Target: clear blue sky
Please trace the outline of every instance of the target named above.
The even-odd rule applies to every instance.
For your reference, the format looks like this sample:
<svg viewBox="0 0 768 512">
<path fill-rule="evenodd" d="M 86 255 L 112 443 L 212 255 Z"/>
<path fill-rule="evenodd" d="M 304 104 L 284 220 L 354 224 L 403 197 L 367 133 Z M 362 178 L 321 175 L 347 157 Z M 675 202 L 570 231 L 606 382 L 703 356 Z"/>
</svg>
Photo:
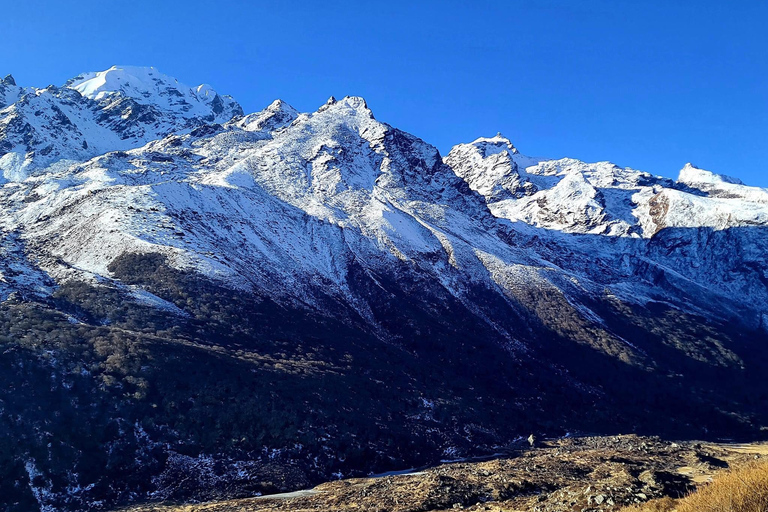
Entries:
<svg viewBox="0 0 768 512">
<path fill-rule="evenodd" d="M 590 161 L 607 160 L 674 178 L 686 162 L 739 177 L 749 184 L 768 186 L 768 1 L 494 1 L 350 1 L 346 2 L 146 0 L 86 2 L 32 1 L 4 2 L 0 26 L 0 74 L 13 73 L 20 85 L 59 84 L 82 71 L 106 69 L 114 64 L 152 65 L 190 85 L 210 82 L 219 92 L 231 94 L 249 111 L 259 110 L 278 97 L 305 111 L 314 110 L 330 96 L 364 95 L 377 118 L 419 136 L 446 153 L 452 145 L 502 131 L 524 154 L 553 157 L 570 156 Z"/>
</svg>

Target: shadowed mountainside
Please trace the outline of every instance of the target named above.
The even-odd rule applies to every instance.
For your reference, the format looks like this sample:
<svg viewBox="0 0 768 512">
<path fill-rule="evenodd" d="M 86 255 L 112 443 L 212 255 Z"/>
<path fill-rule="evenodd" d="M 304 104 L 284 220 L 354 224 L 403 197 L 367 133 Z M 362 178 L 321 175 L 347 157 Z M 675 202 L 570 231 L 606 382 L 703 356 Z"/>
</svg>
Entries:
<svg viewBox="0 0 768 512">
<path fill-rule="evenodd" d="M 571 432 L 652 434 L 678 438 L 763 438 L 768 419 L 766 300 L 768 192 L 688 165 L 675 181 L 611 164 L 525 157 L 502 135 L 456 146 L 445 158 L 423 140 L 378 121 L 362 98 L 331 99 L 314 113 L 300 113 L 281 101 L 245 117 L 235 102 L 205 86 L 190 89 L 151 68 L 117 68 L 80 76 L 59 88 L 23 88 L 6 78 L 0 85 L 0 167 L 4 179 L 0 194 L 0 489 L 9 510 L 91 510 L 143 500 L 198 500 L 297 489 L 332 478 L 432 464 L 444 459 L 495 452 L 532 433 L 556 436 Z"/>
</svg>

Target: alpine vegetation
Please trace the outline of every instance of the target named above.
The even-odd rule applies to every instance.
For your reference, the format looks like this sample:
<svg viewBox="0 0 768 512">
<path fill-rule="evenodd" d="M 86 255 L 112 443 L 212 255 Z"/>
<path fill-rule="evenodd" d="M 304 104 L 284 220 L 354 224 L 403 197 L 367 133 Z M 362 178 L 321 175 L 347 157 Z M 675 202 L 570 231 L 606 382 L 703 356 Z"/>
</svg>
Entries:
<svg viewBox="0 0 768 512">
<path fill-rule="evenodd" d="M 417 467 L 443 460 L 492 453 L 516 440 L 576 432 L 653 434 L 681 438 L 760 437 L 768 426 L 768 191 L 686 164 L 676 181 L 610 163 L 526 157 L 502 134 L 458 145 L 444 156 L 428 143 L 376 119 L 362 97 L 331 98 L 314 112 L 303 114 L 281 100 L 246 116 L 236 101 L 206 85 L 191 88 L 153 68 L 119 67 L 77 76 L 59 87 L 21 87 L 10 75 L 0 82 L 0 493 L 8 511 L 97 510 L 143 501 L 200 500 L 294 490 L 329 479 Z"/>
</svg>

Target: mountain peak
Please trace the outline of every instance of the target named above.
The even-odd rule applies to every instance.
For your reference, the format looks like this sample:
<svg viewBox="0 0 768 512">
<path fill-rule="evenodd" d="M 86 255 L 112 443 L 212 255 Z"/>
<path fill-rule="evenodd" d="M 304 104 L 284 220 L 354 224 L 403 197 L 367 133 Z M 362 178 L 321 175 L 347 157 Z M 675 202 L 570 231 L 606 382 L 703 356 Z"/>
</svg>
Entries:
<svg viewBox="0 0 768 512">
<path fill-rule="evenodd" d="M 273 111 L 282 110 L 286 105 L 290 107 L 290 105 L 289 105 L 281 99 L 275 99 L 267 108 L 267 110 Z"/>
<path fill-rule="evenodd" d="M 247 131 L 273 131 L 285 127 L 297 118 L 300 113 L 293 107 L 279 98 L 261 111 L 249 114 L 239 119 L 233 120 L 234 124 Z"/>
<path fill-rule="evenodd" d="M 163 74 L 153 67 L 121 66 L 114 66 L 104 71 L 86 73 L 74 78 L 65 85 L 76 90 L 86 97 L 97 100 L 110 93 L 121 92 L 131 96 L 130 92 L 137 92 L 141 95 L 155 88 L 158 81 L 168 84 L 179 85 L 178 80 Z"/>
<path fill-rule="evenodd" d="M 186 118 L 194 117 L 215 119 L 219 122 L 224 122 L 236 115 L 242 115 L 242 108 L 228 96 L 221 97 L 209 84 L 203 84 L 193 88 L 180 83 L 178 79 L 162 73 L 154 67 L 122 66 L 113 66 L 105 71 L 85 73 L 68 81 L 66 87 L 77 90 L 82 96 L 98 101 L 116 94 L 120 94 L 133 100 L 140 104 L 150 105 L 159 109 L 176 113 Z"/>
<path fill-rule="evenodd" d="M 293 118 L 297 117 L 299 113 L 293 106 L 286 102 L 281 99 L 276 99 L 265 108 L 262 112 L 279 113 L 285 113 L 289 114 Z"/>
<path fill-rule="evenodd" d="M 504 151 L 509 151 L 510 154 L 517 154 L 518 152 L 517 148 L 513 145 L 511 141 L 499 132 L 494 137 L 481 137 L 473 141 L 471 144 L 481 149 L 482 149 L 484 158 L 485 157 Z"/>
<path fill-rule="evenodd" d="M 14 79 L 8 76 L 0 82 L 0 108 L 16 103 L 13 113 L 17 122 L 6 124 L 0 142 L 0 169 L 6 179 L 24 180 L 30 173 L 62 160 L 80 160 L 112 150 L 132 149 L 174 133 L 188 132 L 204 124 L 221 124 L 243 114 L 242 107 L 229 96 L 220 96 L 211 86 L 204 84 L 193 89 L 152 67 L 114 66 L 104 71 L 84 73 L 68 81 L 62 87 L 30 88 L 36 93 L 26 95 L 27 101 L 18 102 L 25 90 L 10 84 Z"/>
<path fill-rule="evenodd" d="M 678 182 L 698 189 L 702 186 L 711 187 L 721 184 L 728 184 L 743 185 L 742 180 L 725 175 L 719 174 L 699 168 L 690 163 L 687 163 L 679 173 Z"/>
<path fill-rule="evenodd" d="M 369 110 L 366 100 L 362 97 L 356 96 L 345 96 L 342 100 L 338 102 L 346 106 L 356 109 Z"/>
<path fill-rule="evenodd" d="M 317 112 L 323 112 L 331 108 L 338 108 L 347 109 L 359 112 L 365 112 L 372 115 L 372 113 L 368 106 L 366 101 L 364 98 L 357 96 L 346 96 L 338 101 L 334 96 L 331 96 L 326 103 L 319 108 Z"/>
<path fill-rule="evenodd" d="M 9 74 L 4 78 L 2 79 L 1 83 L 5 85 L 17 86 L 16 82 L 14 78 L 11 74 Z"/>
</svg>

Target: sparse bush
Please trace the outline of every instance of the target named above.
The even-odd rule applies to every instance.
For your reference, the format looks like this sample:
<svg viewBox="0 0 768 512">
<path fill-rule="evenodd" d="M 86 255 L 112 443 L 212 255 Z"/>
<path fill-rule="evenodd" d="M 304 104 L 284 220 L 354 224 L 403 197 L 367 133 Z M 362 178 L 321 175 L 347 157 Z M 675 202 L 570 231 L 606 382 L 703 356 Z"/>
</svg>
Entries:
<svg viewBox="0 0 768 512">
<path fill-rule="evenodd" d="M 726 471 L 716 476 L 713 482 L 702 487 L 695 493 L 682 500 L 677 508 L 677 512 L 764 512 L 768 510 L 768 463 L 760 461 L 752 463 L 731 471 Z"/>
<path fill-rule="evenodd" d="M 768 463 L 761 461 L 743 466 L 733 470 L 724 471 L 717 475 L 712 482 L 701 487 L 694 493 L 681 500 L 673 500 L 669 498 L 658 499 L 623 509 L 623 512 L 768 512 Z"/>
<path fill-rule="evenodd" d="M 55 510 L 84 510 L 87 503 L 120 504 L 155 491 L 155 477 L 167 472 L 169 453 L 192 458 L 211 455 L 221 461 L 262 461 L 270 479 L 279 463 L 291 468 L 289 475 L 268 484 L 276 489 L 324 480 L 337 471 L 346 474 L 417 466 L 440 459 L 446 446 L 468 451 L 497 445 L 525 432 L 563 433 L 563 427 L 600 432 L 622 430 L 690 433 L 695 424 L 729 436 L 765 423 L 765 334 L 743 341 L 732 328 L 718 327 L 723 345 L 746 351 L 740 358 L 748 364 L 742 376 L 697 359 L 654 372 L 621 359 L 632 344 L 659 361 L 680 361 L 664 342 L 672 335 L 687 338 L 703 330 L 698 319 L 678 313 L 638 310 L 601 313 L 621 339 L 619 345 L 607 339 L 609 333 L 561 311 L 566 305 L 557 297 L 533 294 L 520 304 L 536 312 L 535 319 L 478 287 L 470 293 L 485 300 L 493 318 L 519 318 L 518 341 L 532 351 L 512 349 L 502 334 L 438 285 L 433 285 L 415 269 L 403 267 L 397 276 L 378 275 L 373 280 L 364 267 L 352 265 L 349 278 L 357 293 L 375 306 L 372 315 L 388 336 L 380 338 L 364 321 L 317 285 L 317 300 L 329 301 L 322 308 L 276 300 L 264 293 L 235 291 L 205 277 L 171 267 L 160 254 L 124 254 L 108 267 L 124 285 L 135 285 L 184 310 L 182 316 L 136 302 L 123 287 L 113 284 L 70 281 L 61 285 L 48 302 L 8 301 L 0 304 L 0 495 L 14 503 L 9 512 L 36 510 L 25 464 L 32 459 L 61 499 Z M 168 499 L 209 499 L 221 491 L 229 496 L 272 489 L 256 483 L 267 476 L 252 476 L 253 482 L 224 489 L 182 486 L 162 491 Z M 713 411 L 740 411 L 740 418 Z M 82 497 L 73 497 L 71 488 L 82 489 Z M 301 459 L 312 465 L 293 467 Z M 339 314 L 324 316 L 326 308 Z"/>
</svg>

